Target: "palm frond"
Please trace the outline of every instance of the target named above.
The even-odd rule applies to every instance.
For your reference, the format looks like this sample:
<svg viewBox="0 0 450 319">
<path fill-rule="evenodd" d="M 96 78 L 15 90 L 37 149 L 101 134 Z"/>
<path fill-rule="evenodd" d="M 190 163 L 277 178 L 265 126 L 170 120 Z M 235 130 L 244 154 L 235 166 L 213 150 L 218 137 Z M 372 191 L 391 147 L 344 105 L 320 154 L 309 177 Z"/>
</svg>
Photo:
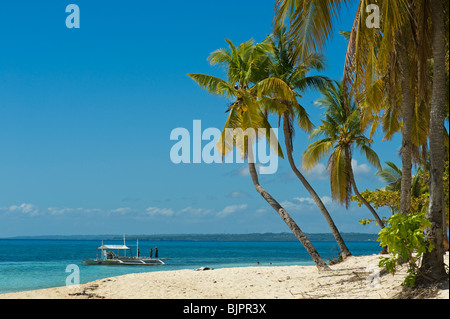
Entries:
<svg viewBox="0 0 450 319">
<path fill-rule="evenodd" d="M 220 78 L 209 75 L 203 74 L 186 74 L 190 77 L 201 87 L 206 90 L 211 94 L 219 96 L 224 96 L 231 97 L 235 96 L 236 92 L 233 86 L 224 80 L 220 79 Z"/>
<path fill-rule="evenodd" d="M 381 169 L 381 166 L 379 158 L 376 152 L 366 144 L 364 144 L 359 147 L 362 152 L 365 156 L 365 157 L 369 162 L 371 164 L 377 168 L 377 169 Z"/>
<path fill-rule="evenodd" d="M 295 97 L 294 93 L 287 83 L 282 80 L 278 78 L 273 77 L 269 77 L 257 83 L 254 87 L 257 93 L 257 97 L 266 96 L 277 96 L 280 100 L 291 101 L 295 101 Z"/>
<path fill-rule="evenodd" d="M 398 190 L 399 191 L 400 190 L 402 171 L 392 162 L 387 162 L 385 163 L 389 166 L 378 170 L 378 172 L 374 175 L 381 177 L 387 184 L 386 189 L 394 191 Z"/>
<path fill-rule="evenodd" d="M 351 196 L 351 187 L 350 174 L 348 164 L 348 160 L 346 151 L 340 148 L 336 148 L 331 155 L 329 159 L 327 167 L 329 171 L 330 175 L 330 183 L 332 198 L 337 201 L 341 204 L 345 204 L 348 209 L 350 194 Z"/>
<path fill-rule="evenodd" d="M 302 106 L 298 103 L 294 103 L 293 107 L 294 113 L 295 113 L 297 118 L 297 122 L 300 128 L 304 130 L 305 132 L 310 133 L 311 133 L 314 128 L 314 124 L 311 121 L 307 112 L 303 106 Z"/>
<path fill-rule="evenodd" d="M 302 156 L 302 165 L 305 170 L 310 170 L 319 162 L 330 152 L 333 147 L 333 142 L 329 138 L 325 138 L 312 143 L 307 148 L 304 152 Z"/>
<path fill-rule="evenodd" d="M 208 60 L 209 61 L 211 65 L 222 65 L 226 67 L 227 65 L 232 63 L 232 58 L 230 50 L 223 48 L 222 48 L 213 52 L 209 55 Z"/>
</svg>

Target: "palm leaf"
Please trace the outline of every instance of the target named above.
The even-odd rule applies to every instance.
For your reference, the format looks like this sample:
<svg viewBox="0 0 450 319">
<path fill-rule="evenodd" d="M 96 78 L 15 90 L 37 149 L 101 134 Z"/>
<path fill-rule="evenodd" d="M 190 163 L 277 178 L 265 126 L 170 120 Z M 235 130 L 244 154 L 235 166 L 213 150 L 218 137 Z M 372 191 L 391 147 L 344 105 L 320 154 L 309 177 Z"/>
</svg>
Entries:
<svg viewBox="0 0 450 319">
<path fill-rule="evenodd" d="M 287 101 L 295 101 L 295 95 L 289 85 L 282 80 L 274 77 L 270 77 L 263 80 L 257 83 L 254 87 L 257 93 L 257 96 L 260 97 L 264 95 L 267 96 L 271 96 L 275 95 L 279 99 Z"/>
<path fill-rule="evenodd" d="M 389 166 L 379 170 L 375 175 L 381 177 L 387 184 L 386 189 L 388 190 L 397 191 L 395 190 L 400 190 L 402 171 L 392 162 L 387 162 L 385 163 Z"/>
<path fill-rule="evenodd" d="M 351 196 L 351 186 L 348 163 L 347 153 L 341 148 L 336 148 L 332 153 L 329 159 L 327 167 L 329 171 L 330 175 L 330 183 L 332 198 L 337 201 L 341 204 L 345 204 L 348 209 L 350 194 Z"/>
<path fill-rule="evenodd" d="M 325 138 L 312 143 L 307 148 L 304 152 L 302 156 L 302 165 L 305 170 L 310 170 L 330 152 L 333 147 L 333 143 L 331 139 Z"/>
<path fill-rule="evenodd" d="M 300 128 L 302 128 L 304 131 L 309 133 L 313 131 L 314 125 L 310 120 L 309 116 L 304 107 L 302 106 L 298 103 L 294 103 L 293 108 L 294 112 L 297 116 L 297 122 Z"/>
<path fill-rule="evenodd" d="M 378 169 L 381 169 L 381 166 L 379 158 L 375 151 L 367 145 L 365 144 L 359 146 L 360 150 L 362 151 L 366 158 L 369 162 L 370 163 Z"/>
<path fill-rule="evenodd" d="M 190 77 L 201 87 L 209 92 L 209 93 L 214 95 L 231 97 L 235 96 L 235 89 L 227 82 L 219 78 L 210 75 L 202 74 L 186 74 Z"/>
</svg>

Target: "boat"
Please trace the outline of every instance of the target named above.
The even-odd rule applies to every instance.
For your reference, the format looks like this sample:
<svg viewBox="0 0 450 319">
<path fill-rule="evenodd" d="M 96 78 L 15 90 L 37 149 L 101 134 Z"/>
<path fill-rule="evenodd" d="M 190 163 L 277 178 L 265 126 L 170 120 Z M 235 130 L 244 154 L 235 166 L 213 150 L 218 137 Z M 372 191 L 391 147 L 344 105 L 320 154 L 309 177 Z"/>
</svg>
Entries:
<svg viewBox="0 0 450 319">
<path fill-rule="evenodd" d="M 132 249 L 126 245 L 124 235 L 124 241 L 123 245 L 106 245 L 102 243 L 97 249 L 97 257 L 94 259 L 84 259 L 83 262 L 88 265 L 165 265 L 164 261 L 168 258 L 154 258 L 139 256 L 139 246 L 138 239 L 136 246 L 137 256 L 132 256 Z"/>
</svg>

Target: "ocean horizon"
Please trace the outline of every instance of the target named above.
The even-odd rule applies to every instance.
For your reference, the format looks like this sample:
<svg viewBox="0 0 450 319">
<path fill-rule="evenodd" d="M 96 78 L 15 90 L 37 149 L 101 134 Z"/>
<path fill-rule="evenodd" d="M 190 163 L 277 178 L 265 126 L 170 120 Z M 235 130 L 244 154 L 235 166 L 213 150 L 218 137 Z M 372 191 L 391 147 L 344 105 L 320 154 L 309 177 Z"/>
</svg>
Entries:
<svg viewBox="0 0 450 319">
<path fill-rule="evenodd" d="M 304 266 L 315 265 L 299 241 L 189 241 L 183 240 L 159 241 L 139 240 L 139 249 L 142 256 L 148 256 L 149 250 L 158 246 L 159 258 L 168 258 L 165 265 L 149 266 L 105 266 L 85 265 L 82 260 L 96 257 L 96 249 L 102 244 L 101 240 L 33 239 L 0 239 L 0 293 L 15 292 L 62 286 L 66 285 L 66 280 L 71 273 L 65 270 L 76 265 L 79 270 L 81 284 L 104 278 L 133 273 L 201 268 L 199 267 L 220 268 L 258 266 L 279 266 L 300 265 Z M 382 250 L 376 241 L 346 241 L 347 245 L 354 256 L 377 254 Z M 327 261 L 337 258 L 339 253 L 339 249 L 335 241 L 312 241 L 322 258 Z M 136 241 L 127 238 L 126 243 L 136 255 Z M 104 244 L 123 244 L 123 240 L 106 240 Z"/>
</svg>

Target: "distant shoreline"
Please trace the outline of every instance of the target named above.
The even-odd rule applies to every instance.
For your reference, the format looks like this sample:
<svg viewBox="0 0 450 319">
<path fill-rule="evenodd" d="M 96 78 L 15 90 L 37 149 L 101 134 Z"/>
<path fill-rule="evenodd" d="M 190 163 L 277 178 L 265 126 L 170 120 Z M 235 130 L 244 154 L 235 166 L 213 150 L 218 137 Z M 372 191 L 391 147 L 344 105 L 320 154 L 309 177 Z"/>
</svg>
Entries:
<svg viewBox="0 0 450 319">
<path fill-rule="evenodd" d="M 144 235 L 145 234 L 126 235 L 126 240 L 131 240 L 168 241 L 191 241 L 195 242 L 206 241 L 229 242 L 231 241 L 242 242 L 250 241 L 257 242 L 271 242 L 294 241 L 299 241 L 292 233 L 285 232 L 281 233 L 259 233 L 237 234 L 166 234 Z M 19 236 L 0 238 L 0 239 L 35 240 L 122 240 L 124 235 L 110 234 L 104 235 L 51 235 L 29 236 Z M 378 234 L 368 233 L 340 233 L 345 241 L 370 241 L 374 242 L 378 239 Z M 306 236 L 312 241 L 335 241 L 334 236 L 330 233 L 306 233 Z"/>
</svg>

